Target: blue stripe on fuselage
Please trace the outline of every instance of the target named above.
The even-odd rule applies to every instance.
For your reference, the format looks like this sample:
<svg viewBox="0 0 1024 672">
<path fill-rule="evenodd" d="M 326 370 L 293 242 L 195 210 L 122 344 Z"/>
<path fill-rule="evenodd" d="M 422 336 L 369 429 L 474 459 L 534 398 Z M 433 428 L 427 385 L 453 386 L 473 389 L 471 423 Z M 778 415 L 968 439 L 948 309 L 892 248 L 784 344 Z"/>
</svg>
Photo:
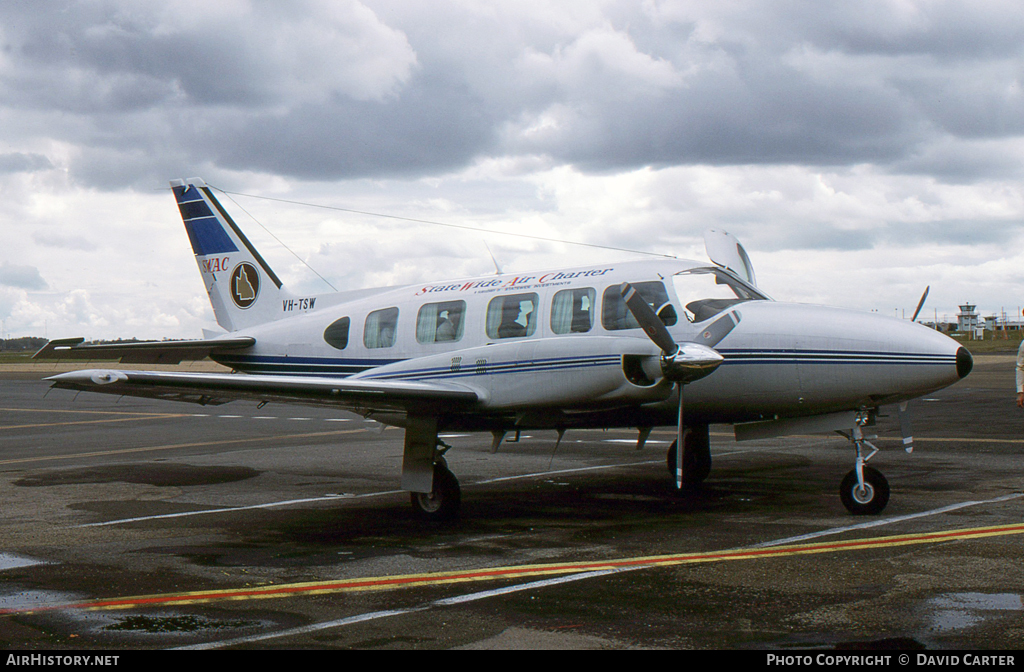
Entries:
<svg viewBox="0 0 1024 672">
<path fill-rule="evenodd" d="M 809 350 L 720 350 L 725 359 L 723 365 L 837 364 L 842 365 L 955 365 L 955 355 Z M 386 380 L 418 380 L 516 373 L 534 373 L 599 366 L 618 366 L 621 360 L 619 355 L 597 355 L 599 356 L 554 358 L 548 359 L 477 363 L 468 361 L 454 371 L 451 366 L 413 369 L 366 376 L 367 379 Z M 309 357 L 257 356 L 234 355 L 216 357 L 218 362 L 246 372 L 257 373 L 297 375 L 340 375 L 344 377 L 403 360 L 359 359 L 344 359 Z"/>
</svg>

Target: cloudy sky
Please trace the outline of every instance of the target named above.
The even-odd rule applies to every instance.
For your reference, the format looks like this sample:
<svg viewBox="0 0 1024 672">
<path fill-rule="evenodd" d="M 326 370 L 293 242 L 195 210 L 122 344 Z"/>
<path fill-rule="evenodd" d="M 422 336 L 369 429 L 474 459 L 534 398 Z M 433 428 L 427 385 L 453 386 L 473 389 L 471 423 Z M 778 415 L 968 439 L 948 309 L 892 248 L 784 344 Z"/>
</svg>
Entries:
<svg viewBox="0 0 1024 672">
<path fill-rule="evenodd" d="M 635 254 L 503 236 L 504 231 L 702 259 L 704 228 L 734 232 L 750 253 L 762 288 L 777 299 L 836 305 L 908 318 L 927 284 L 932 288 L 923 316 L 954 316 L 959 302 L 974 301 L 985 314 L 1024 309 L 1024 15 L 1018 2 L 867 0 L 859 3 L 648 1 L 165 0 L 3 1 L 0 5 L 0 314 L 7 336 L 193 338 L 215 325 L 167 180 L 195 176 L 230 192 L 476 227 L 479 233 L 233 195 L 222 200 L 288 285 L 303 293 L 328 289 L 302 260 L 340 289 L 493 273 L 492 255 L 507 272 L 639 257 Z"/>
</svg>

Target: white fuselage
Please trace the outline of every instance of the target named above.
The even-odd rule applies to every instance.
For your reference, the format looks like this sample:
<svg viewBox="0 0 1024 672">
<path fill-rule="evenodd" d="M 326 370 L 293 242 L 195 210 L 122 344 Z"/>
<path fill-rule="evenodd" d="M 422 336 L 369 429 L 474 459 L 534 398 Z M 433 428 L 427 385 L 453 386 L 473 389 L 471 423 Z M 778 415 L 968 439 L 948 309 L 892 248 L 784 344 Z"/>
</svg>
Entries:
<svg viewBox="0 0 1024 672">
<path fill-rule="evenodd" d="M 215 356 L 218 361 L 246 373 L 356 377 L 368 379 L 450 381 L 477 391 L 481 400 L 474 413 L 439 419 L 442 426 L 487 429 L 508 427 L 643 426 L 675 423 L 674 385 L 660 376 L 659 350 L 639 327 L 628 327 L 616 297 L 620 283 L 661 283 L 671 305 L 668 330 L 678 342 L 696 340 L 704 328 L 730 309 L 742 319 L 715 348 L 726 360 L 712 375 L 686 386 L 686 423 L 742 422 L 864 408 L 911 399 L 957 382 L 969 369 L 969 357 L 954 340 L 915 323 L 857 311 L 760 299 L 734 301 L 725 309 L 689 310 L 701 296 L 679 296 L 688 288 L 680 273 L 709 265 L 684 261 L 643 261 L 515 275 L 510 274 L 293 300 L 282 305 L 279 320 L 233 333 L 256 337 L 257 346 L 237 354 Z M 517 319 L 511 330 L 501 323 L 500 306 L 505 306 L 505 321 Z M 457 326 L 442 325 L 448 315 L 456 317 Z M 589 325 L 573 318 L 589 311 Z"/>
</svg>

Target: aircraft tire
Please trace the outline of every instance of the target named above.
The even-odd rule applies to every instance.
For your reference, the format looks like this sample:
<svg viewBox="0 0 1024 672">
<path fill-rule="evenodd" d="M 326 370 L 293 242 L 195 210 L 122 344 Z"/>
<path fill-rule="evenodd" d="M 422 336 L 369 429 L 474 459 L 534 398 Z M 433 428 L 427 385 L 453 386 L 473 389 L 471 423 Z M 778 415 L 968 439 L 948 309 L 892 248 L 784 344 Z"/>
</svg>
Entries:
<svg viewBox="0 0 1024 672">
<path fill-rule="evenodd" d="M 434 466 L 433 485 L 432 493 L 410 493 L 412 506 L 418 517 L 430 521 L 446 521 L 451 520 L 457 516 L 461 503 L 461 490 L 457 479 L 441 460 Z"/>
<path fill-rule="evenodd" d="M 849 512 L 855 515 L 875 515 L 881 512 L 887 505 L 890 494 L 890 489 L 886 478 L 876 469 L 865 466 L 863 470 L 865 485 L 865 492 L 859 492 L 856 471 L 852 469 L 844 478 L 840 487 L 840 496 L 843 503 Z"/>
<path fill-rule="evenodd" d="M 686 445 L 684 449 L 684 469 L 685 485 L 697 485 L 703 482 L 709 475 L 712 464 L 709 446 L 707 426 L 692 428 L 686 437 Z M 673 441 L 667 453 L 666 460 L 666 465 L 671 477 L 675 479 L 677 441 Z"/>
</svg>

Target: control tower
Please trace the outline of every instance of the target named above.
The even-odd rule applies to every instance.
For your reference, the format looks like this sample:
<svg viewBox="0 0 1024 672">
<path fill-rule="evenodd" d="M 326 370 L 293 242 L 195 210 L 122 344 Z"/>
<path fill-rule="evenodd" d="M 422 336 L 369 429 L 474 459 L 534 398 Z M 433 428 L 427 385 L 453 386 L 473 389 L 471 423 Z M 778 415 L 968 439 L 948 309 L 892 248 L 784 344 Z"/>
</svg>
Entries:
<svg viewBox="0 0 1024 672">
<path fill-rule="evenodd" d="M 960 310 L 957 316 L 958 322 L 958 330 L 962 332 L 974 332 L 980 325 L 980 319 L 979 315 L 976 311 L 976 305 L 968 303 L 959 306 Z"/>
</svg>

